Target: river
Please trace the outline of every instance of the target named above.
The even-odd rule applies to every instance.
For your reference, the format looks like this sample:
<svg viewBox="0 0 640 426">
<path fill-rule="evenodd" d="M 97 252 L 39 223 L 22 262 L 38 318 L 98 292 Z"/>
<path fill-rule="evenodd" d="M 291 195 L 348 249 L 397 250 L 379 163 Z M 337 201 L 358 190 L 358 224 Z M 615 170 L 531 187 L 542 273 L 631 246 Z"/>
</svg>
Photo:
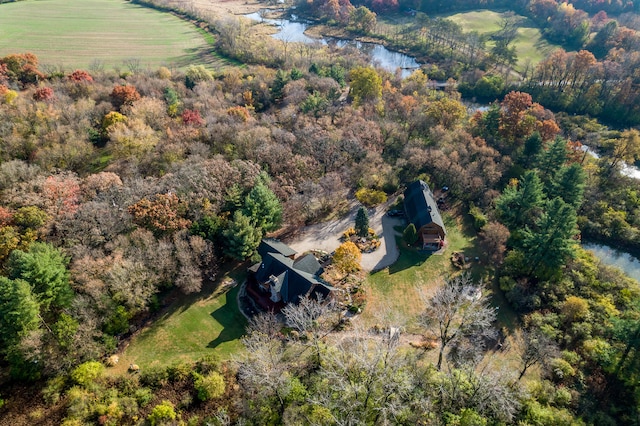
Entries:
<svg viewBox="0 0 640 426">
<path fill-rule="evenodd" d="M 605 245 L 593 243 L 583 243 L 582 246 L 586 249 L 593 252 L 597 258 L 601 260 L 606 265 L 618 267 L 630 277 L 640 281 L 640 260 L 626 253 Z"/>
<path fill-rule="evenodd" d="M 414 57 L 398 52 L 394 52 L 379 44 L 371 43 L 367 43 L 351 40 L 344 40 L 326 37 L 319 39 L 308 37 L 305 32 L 309 24 L 303 21 L 298 21 L 294 15 L 292 20 L 283 18 L 276 19 L 262 18 L 258 12 L 244 15 L 244 16 L 255 21 L 268 23 L 279 28 L 278 32 L 272 35 L 273 38 L 287 42 L 320 43 L 325 45 L 334 44 L 340 47 L 352 46 L 366 54 L 371 58 L 371 63 L 379 66 L 387 71 L 394 72 L 399 68 L 401 69 L 401 75 L 403 78 L 407 77 L 414 71 L 421 67 Z"/>
</svg>

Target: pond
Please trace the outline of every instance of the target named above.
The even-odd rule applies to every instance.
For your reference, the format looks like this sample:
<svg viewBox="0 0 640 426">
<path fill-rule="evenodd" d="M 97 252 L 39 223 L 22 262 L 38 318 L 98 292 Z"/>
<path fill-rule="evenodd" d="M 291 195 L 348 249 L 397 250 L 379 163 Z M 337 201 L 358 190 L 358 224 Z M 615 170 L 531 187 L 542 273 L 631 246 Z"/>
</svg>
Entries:
<svg viewBox="0 0 640 426">
<path fill-rule="evenodd" d="M 387 71 L 394 72 L 399 68 L 401 69 L 401 76 L 404 78 L 408 76 L 415 70 L 421 67 L 414 57 L 398 52 L 391 51 L 382 45 L 373 43 L 367 43 L 351 40 L 343 40 L 327 37 L 318 39 L 309 37 L 304 33 L 310 24 L 299 20 L 293 14 L 291 20 L 283 18 L 276 19 L 262 18 L 258 12 L 244 15 L 244 16 L 255 21 L 268 23 L 279 28 L 278 32 L 272 35 L 273 38 L 289 42 L 318 43 L 326 45 L 330 44 L 340 47 L 345 47 L 349 46 L 354 47 L 366 54 L 371 58 L 371 63 L 379 66 Z"/>
<path fill-rule="evenodd" d="M 640 281 L 640 260 L 626 253 L 605 245 L 593 243 L 583 243 L 582 246 L 587 250 L 593 252 L 595 256 L 605 264 L 611 266 L 618 267 L 630 277 Z"/>
</svg>

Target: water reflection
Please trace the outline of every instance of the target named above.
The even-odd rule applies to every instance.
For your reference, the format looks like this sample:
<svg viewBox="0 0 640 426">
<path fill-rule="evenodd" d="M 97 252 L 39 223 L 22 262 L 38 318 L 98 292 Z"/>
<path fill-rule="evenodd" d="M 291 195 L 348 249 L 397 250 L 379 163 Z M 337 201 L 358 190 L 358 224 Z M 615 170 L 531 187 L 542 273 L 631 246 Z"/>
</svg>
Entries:
<svg viewBox="0 0 640 426">
<path fill-rule="evenodd" d="M 278 27 L 278 32 L 272 35 L 273 38 L 289 42 L 320 43 L 325 45 L 330 44 L 334 44 L 340 47 L 345 47 L 349 46 L 354 47 L 366 54 L 371 58 L 371 63 L 375 64 L 388 71 L 394 72 L 400 67 L 402 78 L 407 77 L 415 70 L 420 68 L 420 64 L 413 57 L 397 52 L 391 51 L 381 45 L 373 43 L 366 43 L 350 40 L 342 40 L 330 38 L 325 38 L 315 39 L 303 34 L 310 24 L 299 21 L 293 15 L 293 20 L 285 19 L 278 19 L 262 18 L 258 12 L 254 12 L 243 16 L 259 22 L 264 22 Z"/>
<path fill-rule="evenodd" d="M 627 253 L 620 251 L 608 246 L 594 243 L 584 243 L 582 246 L 586 249 L 593 252 L 597 258 L 601 260 L 604 264 L 617 267 L 624 271 L 629 276 L 639 281 L 640 281 L 640 261 L 636 258 Z"/>
</svg>

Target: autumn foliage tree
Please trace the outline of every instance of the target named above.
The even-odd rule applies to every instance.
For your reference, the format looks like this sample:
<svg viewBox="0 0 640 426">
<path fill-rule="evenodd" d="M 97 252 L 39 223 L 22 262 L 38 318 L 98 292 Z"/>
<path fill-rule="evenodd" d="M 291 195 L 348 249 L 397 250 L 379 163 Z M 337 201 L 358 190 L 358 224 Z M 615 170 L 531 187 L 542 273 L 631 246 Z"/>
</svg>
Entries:
<svg viewBox="0 0 640 426">
<path fill-rule="evenodd" d="M 338 270 L 344 273 L 350 273 L 359 271 L 361 268 L 360 262 L 362 256 L 360 251 L 356 245 L 352 241 L 347 241 L 336 249 L 333 258 L 333 262 Z"/>
<path fill-rule="evenodd" d="M 22 54 L 13 54 L 0 58 L 0 67 L 3 71 L 0 74 L 4 74 L 9 81 L 21 84 L 21 85 L 36 84 L 45 77 L 38 69 L 38 60 L 37 56 L 31 53 L 24 53 Z"/>
<path fill-rule="evenodd" d="M 531 95 L 523 92 L 510 92 L 505 97 L 501 104 L 501 112 L 499 124 L 499 132 L 506 141 L 510 143 L 516 143 L 531 133 L 535 124 L 535 119 L 527 116 L 527 111 L 533 104 Z"/>
<path fill-rule="evenodd" d="M 149 229 L 154 232 L 159 234 L 172 232 L 190 227 L 191 221 L 185 218 L 186 210 L 186 205 L 173 193 L 157 194 L 151 199 L 145 198 L 128 207 L 128 211 L 133 217 L 135 222 L 139 225 Z"/>
<path fill-rule="evenodd" d="M 121 85 L 114 87 L 110 95 L 113 104 L 115 108 L 120 108 L 125 105 L 132 105 L 136 101 L 140 99 L 141 97 L 137 90 L 134 86 L 130 85 Z"/>
<path fill-rule="evenodd" d="M 82 70 L 75 70 L 75 71 L 71 73 L 68 77 L 69 80 L 76 83 L 85 82 L 91 82 L 93 81 L 93 77 L 86 71 Z"/>
<path fill-rule="evenodd" d="M 373 67 L 360 67 L 352 70 L 350 74 L 350 95 L 356 104 L 368 101 L 375 101 L 381 98 L 382 94 L 382 79 Z"/>
<path fill-rule="evenodd" d="M 185 109 L 181 116 L 183 124 L 196 127 L 205 124 L 201 116 L 199 111 L 197 110 Z"/>
</svg>

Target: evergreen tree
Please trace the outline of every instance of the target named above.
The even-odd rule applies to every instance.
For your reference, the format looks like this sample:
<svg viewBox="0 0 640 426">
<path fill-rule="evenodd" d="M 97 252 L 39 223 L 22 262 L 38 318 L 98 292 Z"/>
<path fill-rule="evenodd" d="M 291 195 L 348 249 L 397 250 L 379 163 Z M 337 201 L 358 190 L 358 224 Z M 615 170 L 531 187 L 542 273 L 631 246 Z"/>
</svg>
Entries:
<svg viewBox="0 0 640 426">
<path fill-rule="evenodd" d="M 512 232 L 523 228 L 527 225 L 532 226 L 542 210 L 544 198 L 543 187 L 542 182 L 535 171 L 527 171 L 522 178 L 519 186 L 511 185 L 506 188 L 503 193 L 496 201 L 496 208 L 502 223 L 506 225 Z"/>
<path fill-rule="evenodd" d="M 403 232 L 403 238 L 406 243 L 410 245 L 412 245 L 416 243 L 418 239 L 417 231 L 414 224 L 410 223 L 405 229 Z"/>
<path fill-rule="evenodd" d="M 274 100 L 278 101 L 282 99 L 284 95 L 284 86 L 289 82 L 289 77 L 286 72 L 282 70 L 278 70 L 271 88 L 271 93 Z"/>
<path fill-rule="evenodd" d="M 270 232 L 278 229 L 282 222 L 282 205 L 277 197 L 268 187 L 265 183 L 260 182 L 254 186 L 245 199 L 243 211 L 243 214 L 251 219 L 257 229 L 258 227 L 265 232 Z"/>
<path fill-rule="evenodd" d="M 526 139 L 522 156 L 521 164 L 528 167 L 535 166 L 537 160 L 543 151 L 543 142 L 540 133 L 536 131 L 531 136 Z"/>
<path fill-rule="evenodd" d="M 577 243 L 574 237 L 577 233 L 577 216 L 574 208 L 559 198 L 555 198 L 547 203 L 545 210 L 537 221 L 535 232 L 528 228 L 523 231 L 523 250 L 530 266 L 529 275 L 534 275 L 540 278 L 548 278 L 554 275 L 566 262 L 570 258 L 574 257 Z"/>
<path fill-rule="evenodd" d="M 559 197 L 576 209 L 578 209 L 582 203 L 586 182 L 586 175 L 581 165 L 576 163 L 561 168 L 557 174 L 555 180 L 551 183 L 551 187 L 548 193 L 549 198 Z"/>
<path fill-rule="evenodd" d="M 35 296 L 41 305 L 42 309 L 45 313 L 54 308 L 61 309 L 69 306 L 73 298 L 73 293 L 69 281 L 69 273 L 66 267 L 69 262 L 58 249 L 49 244 L 40 242 L 35 242 L 29 246 L 29 252 L 24 252 L 20 250 L 14 250 L 11 254 L 8 261 L 10 279 L 21 279 L 29 283 Z"/>
<path fill-rule="evenodd" d="M 355 230 L 357 235 L 361 237 L 368 237 L 369 221 L 368 215 L 364 207 L 360 207 L 357 213 L 355 220 Z"/>
<path fill-rule="evenodd" d="M 254 227 L 250 218 L 246 216 L 240 211 L 236 211 L 228 228 L 223 231 L 223 235 L 226 245 L 226 254 L 231 257 L 241 261 L 254 254 L 259 244 L 262 237 L 262 233 L 261 229 Z"/>
<path fill-rule="evenodd" d="M 34 296 L 28 283 L 22 280 L 11 280 L 5 277 L 0 277 L 0 347 L 3 352 L 19 342 L 21 338 L 30 331 L 37 329 L 39 321 L 39 305 Z"/>
<path fill-rule="evenodd" d="M 567 161 L 568 150 L 567 145 L 567 141 L 561 137 L 557 137 L 547 150 L 541 152 L 538 158 L 538 168 L 540 171 L 541 176 L 547 186 L 548 190 L 557 173 Z"/>
</svg>

